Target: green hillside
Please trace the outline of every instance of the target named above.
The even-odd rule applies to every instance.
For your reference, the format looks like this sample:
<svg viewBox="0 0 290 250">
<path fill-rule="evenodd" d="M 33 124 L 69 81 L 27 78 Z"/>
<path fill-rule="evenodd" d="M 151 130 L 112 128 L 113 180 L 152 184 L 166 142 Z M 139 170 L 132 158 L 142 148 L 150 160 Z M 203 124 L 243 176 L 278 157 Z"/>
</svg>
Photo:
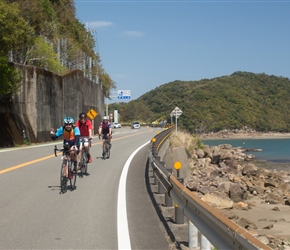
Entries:
<svg viewBox="0 0 290 250">
<path fill-rule="evenodd" d="M 3 95 L 11 94 L 18 87 L 21 80 L 19 73 L 12 67 L 10 62 L 18 64 L 36 66 L 61 75 L 76 69 L 82 70 L 88 78 L 102 85 L 102 89 L 105 96 L 110 96 L 111 89 L 115 89 L 116 85 L 103 68 L 100 55 L 94 50 L 96 42 L 92 31 L 79 21 L 76 15 L 75 2 L 70 0 L 31 0 L 27 1 L 21 0 L 0 0 L 0 79 L 0 100 Z"/>
<path fill-rule="evenodd" d="M 145 94 L 136 100 L 120 104 L 116 103 L 110 105 L 110 109 L 118 109 L 121 116 L 121 121 L 139 120 L 145 122 L 160 121 L 166 119 L 169 121 L 176 119 L 170 117 L 171 111 L 177 106 L 184 112 L 178 119 L 178 124 L 179 128 L 184 129 L 192 133 L 215 132 L 224 129 L 240 129 L 246 126 L 257 131 L 269 131 L 290 132 L 290 118 L 289 114 L 290 102 L 290 79 L 283 77 L 271 76 L 264 74 L 257 74 L 246 72 L 236 72 L 229 76 L 224 76 L 211 79 L 204 79 L 197 81 L 176 81 L 164 84 Z"/>
</svg>

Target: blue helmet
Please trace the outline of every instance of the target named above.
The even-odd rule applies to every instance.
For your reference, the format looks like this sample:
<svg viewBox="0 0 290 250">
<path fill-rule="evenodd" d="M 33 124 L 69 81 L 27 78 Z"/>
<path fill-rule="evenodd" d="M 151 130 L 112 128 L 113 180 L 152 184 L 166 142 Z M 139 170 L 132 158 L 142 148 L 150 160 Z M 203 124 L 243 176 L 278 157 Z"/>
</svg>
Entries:
<svg viewBox="0 0 290 250">
<path fill-rule="evenodd" d="M 65 125 L 70 125 L 74 124 L 74 119 L 71 117 L 65 117 L 64 120 L 63 119 Z"/>
</svg>

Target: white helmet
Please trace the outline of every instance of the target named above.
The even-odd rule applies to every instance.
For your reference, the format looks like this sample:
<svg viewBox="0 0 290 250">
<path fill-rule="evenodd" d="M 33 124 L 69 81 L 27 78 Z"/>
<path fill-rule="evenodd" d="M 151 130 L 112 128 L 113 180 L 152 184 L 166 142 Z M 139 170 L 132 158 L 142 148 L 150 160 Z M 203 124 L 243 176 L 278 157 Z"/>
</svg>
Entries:
<svg viewBox="0 0 290 250">
<path fill-rule="evenodd" d="M 108 118 L 109 117 L 105 116 L 104 115 L 103 120 L 108 120 Z"/>
</svg>

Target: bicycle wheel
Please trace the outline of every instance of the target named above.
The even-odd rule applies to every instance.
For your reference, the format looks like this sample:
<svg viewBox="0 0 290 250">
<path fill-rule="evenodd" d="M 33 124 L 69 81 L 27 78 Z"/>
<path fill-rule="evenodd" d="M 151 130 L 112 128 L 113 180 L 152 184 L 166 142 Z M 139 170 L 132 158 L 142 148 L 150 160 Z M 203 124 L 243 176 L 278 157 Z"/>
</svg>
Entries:
<svg viewBox="0 0 290 250">
<path fill-rule="evenodd" d="M 110 146 L 108 141 L 106 141 L 106 158 L 109 159 L 110 157 Z"/>
<path fill-rule="evenodd" d="M 84 177 L 82 176 L 87 174 L 87 163 L 88 159 L 87 158 L 87 154 L 85 150 L 82 151 L 81 160 L 81 176 Z"/>
<path fill-rule="evenodd" d="M 103 144 L 103 148 L 102 159 L 105 160 L 106 159 L 107 149 L 106 145 L 106 141 L 104 141 Z"/>
<path fill-rule="evenodd" d="M 70 182 L 71 190 L 74 190 L 76 187 L 76 182 L 77 172 L 73 172 L 71 168 L 71 166 L 69 166 L 69 171 L 68 169 L 69 173 L 70 171 L 69 176 L 71 176 Z"/>
<path fill-rule="evenodd" d="M 60 179 L 60 183 L 61 193 L 65 193 L 67 190 L 67 185 L 68 179 L 66 174 L 64 177 L 63 172 L 65 167 L 67 167 L 68 163 L 67 165 L 67 161 L 63 161 L 61 167 Z"/>
<path fill-rule="evenodd" d="M 82 167 L 82 171 L 84 175 L 88 175 L 87 174 L 88 163 L 87 162 L 88 160 L 86 155 L 84 162 L 83 166 Z M 86 152 L 84 153 L 86 154 Z"/>
<path fill-rule="evenodd" d="M 85 161 L 84 156 L 84 150 L 81 151 L 80 164 L 81 167 L 80 172 L 80 177 L 83 177 L 83 173 L 84 175 L 83 170 L 84 159 Z"/>
</svg>

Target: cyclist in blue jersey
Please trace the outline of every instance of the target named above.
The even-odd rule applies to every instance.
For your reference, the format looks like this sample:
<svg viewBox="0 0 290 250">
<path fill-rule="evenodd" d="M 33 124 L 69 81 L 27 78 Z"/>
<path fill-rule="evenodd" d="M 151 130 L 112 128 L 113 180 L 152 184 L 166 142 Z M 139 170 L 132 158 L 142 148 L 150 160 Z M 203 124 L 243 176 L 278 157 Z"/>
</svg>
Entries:
<svg viewBox="0 0 290 250">
<path fill-rule="evenodd" d="M 77 158 L 75 154 L 76 150 L 78 154 L 79 144 L 79 140 L 80 132 L 79 128 L 74 125 L 74 119 L 71 117 L 65 117 L 63 121 L 64 121 L 64 125 L 57 129 L 57 133 L 52 127 L 50 133 L 52 139 L 55 140 L 61 136 L 63 136 L 63 146 L 66 147 L 67 142 L 69 146 L 71 151 L 70 152 L 71 158 L 74 163 L 74 171 L 76 171 L 77 163 Z"/>
</svg>

